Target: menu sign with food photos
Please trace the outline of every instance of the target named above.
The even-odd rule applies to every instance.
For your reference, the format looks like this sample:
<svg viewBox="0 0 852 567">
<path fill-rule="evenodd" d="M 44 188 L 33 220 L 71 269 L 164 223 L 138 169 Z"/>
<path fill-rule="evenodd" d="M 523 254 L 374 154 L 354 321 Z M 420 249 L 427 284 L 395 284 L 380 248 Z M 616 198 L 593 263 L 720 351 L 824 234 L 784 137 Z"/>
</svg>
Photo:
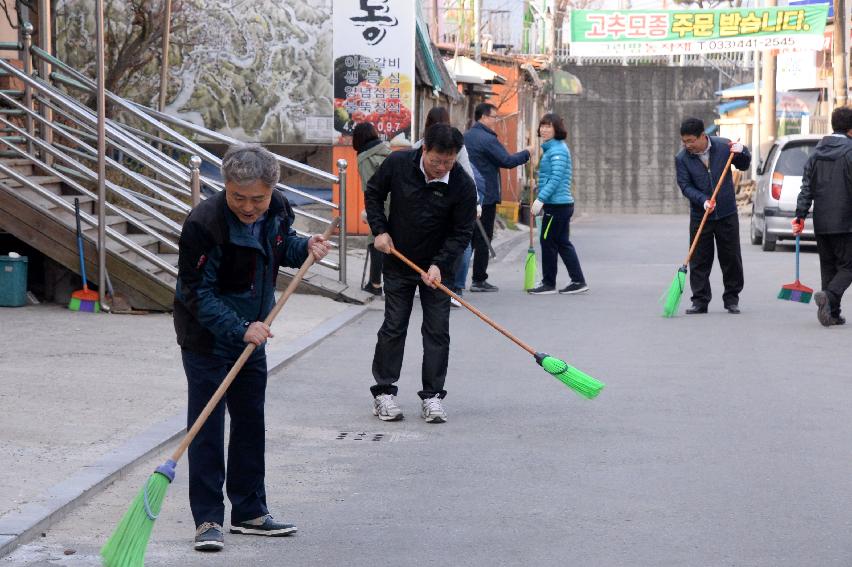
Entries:
<svg viewBox="0 0 852 567">
<path fill-rule="evenodd" d="M 382 139 L 403 145 L 411 142 L 413 117 L 415 58 L 415 0 L 335 0 L 333 4 L 334 102 L 334 145 L 351 145 L 351 135 L 356 124 L 367 121 L 373 123 Z"/>
</svg>

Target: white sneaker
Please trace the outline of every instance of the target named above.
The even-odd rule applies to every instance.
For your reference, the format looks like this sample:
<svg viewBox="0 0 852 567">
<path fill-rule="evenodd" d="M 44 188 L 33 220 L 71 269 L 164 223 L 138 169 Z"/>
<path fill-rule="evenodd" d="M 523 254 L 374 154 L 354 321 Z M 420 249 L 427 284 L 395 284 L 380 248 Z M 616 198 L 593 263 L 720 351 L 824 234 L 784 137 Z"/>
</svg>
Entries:
<svg viewBox="0 0 852 567">
<path fill-rule="evenodd" d="M 422 400 L 422 408 L 421 417 L 428 423 L 444 423 L 448 419 L 439 396 L 435 396 L 433 397 Z"/>
<path fill-rule="evenodd" d="M 454 297 L 450 297 L 450 303 L 452 308 L 461 308 L 462 304 L 456 299 Z"/>
<path fill-rule="evenodd" d="M 373 401 L 373 415 L 378 417 L 381 421 L 397 421 L 403 419 L 403 414 L 393 395 L 384 394 L 375 397 Z"/>
</svg>

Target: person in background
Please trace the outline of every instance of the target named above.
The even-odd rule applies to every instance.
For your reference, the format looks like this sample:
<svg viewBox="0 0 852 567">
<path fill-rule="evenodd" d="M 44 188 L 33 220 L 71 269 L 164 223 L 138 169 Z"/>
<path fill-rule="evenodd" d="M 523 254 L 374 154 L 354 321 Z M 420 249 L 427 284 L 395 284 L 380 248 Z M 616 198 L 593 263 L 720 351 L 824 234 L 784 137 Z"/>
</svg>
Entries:
<svg viewBox="0 0 852 567">
<path fill-rule="evenodd" d="M 366 192 L 367 184 L 384 160 L 392 151 L 389 145 L 381 140 L 375 126 L 369 122 L 361 122 L 354 127 L 352 138 L 353 149 L 357 152 L 357 165 L 362 191 Z M 376 295 L 382 295 L 382 270 L 384 254 L 376 250 L 374 244 L 374 238 L 371 233 L 368 237 L 367 251 L 370 265 L 369 282 L 364 285 L 363 290 Z M 385 209 L 387 213 L 389 206 L 389 202 L 385 202 Z M 366 222 L 366 214 L 364 210 L 362 217 Z"/>
<path fill-rule="evenodd" d="M 588 291 L 588 287 L 575 249 L 570 240 L 570 224 L 574 209 L 574 198 L 571 190 L 573 174 L 571 155 L 566 143 L 567 132 L 560 116 L 554 113 L 547 113 L 540 119 L 538 134 L 542 141 L 542 156 L 539 163 L 538 174 L 538 193 L 531 209 L 533 215 L 543 214 L 540 231 L 543 279 L 537 287 L 528 292 L 534 295 L 555 294 L 558 263 L 558 257 L 562 258 L 571 280 L 567 286 L 559 290 L 559 294 L 576 294 Z"/>
<path fill-rule="evenodd" d="M 678 187 L 690 203 L 690 243 L 695 236 L 706 210 L 710 212 L 689 266 L 690 284 L 692 291 L 692 306 L 686 310 L 687 314 L 706 314 L 711 297 L 710 275 L 714 258 L 714 243 L 718 253 L 724 287 L 723 306 L 730 314 L 740 314 L 739 295 L 744 285 L 744 278 L 740 244 L 739 225 L 735 192 L 732 177 L 725 168 L 729 154 L 735 154 L 731 163 L 740 170 L 747 170 L 751 162 L 750 152 L 743 144 L 719 137 L 706 135 L 703 121 L 696 118 L 687 118 L 681 123 L 680 132 L 683 147 L 675 157 Z M 716 201 L 711 200 L 717 181 L 724 176 Z"/>
<path fill-rule="evenodd" d="M 501 202 L 500 168 L 511 169 L 528 162 L 531 154 L 530 148 L 511 155 L 499 141 L 494 130 L 498 124 L 497 108 L 492 104 L 484 102 L 477 105 L 474 112 L 475 124 L 465 133 L 464 140 L 471 162 L 485 180 L 485 187 L 478 188 L 483 195 L 481 221 L 488 239 L 492 239 L 496 212 L 496 205 Z M 488 243 L 476 229 L 473 238 L 473 268 L 471 292 L 496 292 L 499 288 L 487 281 L 487 270 L 489 259 Z"/>
<path fill-rule="evenodd" d="M 455 270 L 455 278 L 450 287 L 453 292 L 461 297 L 466 286 L 466 280 L 473 246 L 469 243 L 460 257 Z M 484 180 L 480 174 L 475 171 L 469 159 L 467 149 L 463 146 L 457 156 L 457 162 L 474 181 L 477 189 L 477 218 L 480 218 L 482 211 L 481 203 L 482 199 L 481 189 L 484 185 Z M 433 107 L 427 114 L 424 126 L 424 131 L 434 124 L 450 124 L 450 116 L 448 110 L 444 107 Z M 422 146 L 423 138 L 414 143 L 411 149 L 418 149 Z M 451 307 L 460 308 L 461 304 L 454 298 L 451 298 Z"/>
<path fill-rule="evenodd" d="M 852 138 L 852 107 L 838 107 L 832 113 L 831 120 L 833 132 L 821 140 L 805 165 L 800 193 L 797 201 L 796 218 L 792 221 L 794 234 L 801 234 L 804 228 L 804 222 L 813 202 L 813 220 L 821 271 L 821 290 L 814 294 L 818 320 L 824 326 L 843 325 L 846 321 L 841 315 L 841 298 L 852 282 Z"/>
<path fill-rule="evenodd" d="M 426 130 L 422 147 L 416 150 L 395 152 L 388 157 L 368 183 L 366 198 L 368 219 L 378 250 L 387 254 L 396 249 L 426 272 L 421 276 L 395 256 L 387 256 L 384 265 L 385 312 L 383 324 L 378 332 L 372 370 L 375 383 L 371 388 L 374 415 L 385 422 L 403 419 L 402 411 L 395 398 L 402 367 L 406 338 L 415 292 L 419 288 L 423 317 L 421 331 L 423 340 L 421 407 L 421 416 L 427 423 L 443 423 L 448 418 L 443 405 L 450 344 L 449 323 L 450 297 L 436 287 L 445 276 L 450 281 L 458 257 L 470 240 L 476 215 L 476 191 L 473 181 L 455 160 L 463 145 L 462 133 L 448 124 L 434 124 Z M 383 206 L 389 194 L 391 198 L 390 214 L 386 216 Z"/>
<path fill-rule="evenodd" d="M 296 526 L 275 520 L 267 509 L 265 482 L 265 427 L 264 412 L 267 369 L 265 343 L 272 334 L 264 320 L 272 310 L 279 266 L 300 267 L 310 253 L 318 261 L 327 254 L 330 245 L 320 234 L 307 238 L 298 237 L 292 226 L 294 214 L 286 198 L 275 189 L 281 170 L 275 155 L 258 146 L 236 146 L 229 149 L 221 161 L 225 190 L 201 202 L 189 214 L 180 234 L 178 273 L 174 304 L 174 323 L 188 385 L 188 427 L 192 425 L 249 343 L 257 346 L 220 402 L 189 447 L 189 501 L 196 528 L 194 548 L 199 551 L 220 551 L 224 546 L 223 528 L 225 505 L 222 491 L 225 481 L 231 506 L 231 533 L 282 537 L 296 532 Z M 224 450 L 226 410 L 230 417 L 230 432 L 226 467 Z"/>
</svg>

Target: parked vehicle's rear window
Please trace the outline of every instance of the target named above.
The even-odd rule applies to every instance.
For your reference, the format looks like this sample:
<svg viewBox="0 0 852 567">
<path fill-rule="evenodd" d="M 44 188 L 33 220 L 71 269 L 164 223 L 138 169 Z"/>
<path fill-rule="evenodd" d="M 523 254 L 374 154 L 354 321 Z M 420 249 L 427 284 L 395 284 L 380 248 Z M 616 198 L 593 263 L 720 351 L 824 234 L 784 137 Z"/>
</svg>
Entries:
<svg viewBox="0 0 852 567">
<path fill-rule="evenodd" d="M 786 176 L 802 176 L 806 161 L 816 146 L 816 142 L 804 143 L 791 143 L 784 146 L 778 159 L 774 171 L 782 174 Z"/>
</svg>

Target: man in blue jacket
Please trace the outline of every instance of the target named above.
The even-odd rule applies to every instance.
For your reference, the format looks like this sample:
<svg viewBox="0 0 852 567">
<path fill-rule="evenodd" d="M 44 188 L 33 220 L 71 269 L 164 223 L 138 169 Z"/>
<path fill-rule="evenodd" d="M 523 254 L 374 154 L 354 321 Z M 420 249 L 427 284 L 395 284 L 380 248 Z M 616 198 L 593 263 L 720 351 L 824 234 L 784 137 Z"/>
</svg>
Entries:
<svg viewBox="0 0 852 567">
<path fill-rule="evenodd" d="M 222 172 L 226 189 L 194 207 L 184 223 L 179 243 L 179 268 L 174 305 L 174 323 L 188 385 L 188 425 L 194 422 L 249 342 L 258 346 L 189 448 L 189 499 L 196 527 L 194 549 L 201 551 L 220 551 L 224 545 L 222 526 L 224 518 L 223 484 L 227 479 L 227 494 L 232 505 L 230 533 L 283 537 L 297 531 L 295 526 L 276 521 L 268 512 L 264 482 L 265 429 L 264 405 L 267 376 L 265 341 L 273 335 L 264 321 L 274 305 L 275 284 L 279 266 L 299 267 L 311 252 L 318 261 L 327 254 L 328 244 L 322 236 L 298 237 L 292 227 L 294 215 L 286 199 L 275 189 L 281 169 L 274 155 L 257 146 L 232 147 L 223 157 Z M 227 473 L 224 452 L 224 432 L 226 406 L 231 418 Z"/>
<path fill-rule="evenodd" d="M 747 147 L 724 138 L 706 135 L 703 121 L 696 118 L 686 118 L 681 125 L 680 132 L 683 148 L 675 157 L 678 184 L 683 194 L 690 202 L 691 211 L 690 226 L 690 243 L 694 237 L 706 210 L 710 213 L 689 266 L 692 295 L 692 307 L 686 310 L 687 314 L 706 314 L 712 294 L 709 279 L 714 257 L 714 240 L 718 255 L 724 283 L 723 305 L 730 314 L 739 314 L 739 295 L 744 285 L 744 280 L 739 235 L 739 226 L 735 194 L 732 178 L 724 168 L 730 154 L 734 152 L 733 165 L 742 171 L 748 169 L 752 160 Z M 725 176 L 716 200 L 711 199 L 717 182 Z"/>
<path fill-rule="evenodd" d="M 476 106 L 474 116 L 476 123 L 464 134 L 464 142 L 471 163 L 482 176 L 485 183 L 484 188 L 477 188 L 483 195 L 481 221 L 489 240 L 493 237 L 493 230 L 496 213 L 496 205 L 501 202 L 500 168 L 510 169 L 529 162 L 531 152 L 527 149 L 511 155 L 499 141 L 494 130 L 498 122 L 497 109 L 493 104 L 483 102 Z M 473 231 L 473 268 L 471 292 L 497 292 L 498 287 L 487 282 L 487 270 L 489 259 L 488 243 L 483 238 L 479 231 Z"/>
</svg>

